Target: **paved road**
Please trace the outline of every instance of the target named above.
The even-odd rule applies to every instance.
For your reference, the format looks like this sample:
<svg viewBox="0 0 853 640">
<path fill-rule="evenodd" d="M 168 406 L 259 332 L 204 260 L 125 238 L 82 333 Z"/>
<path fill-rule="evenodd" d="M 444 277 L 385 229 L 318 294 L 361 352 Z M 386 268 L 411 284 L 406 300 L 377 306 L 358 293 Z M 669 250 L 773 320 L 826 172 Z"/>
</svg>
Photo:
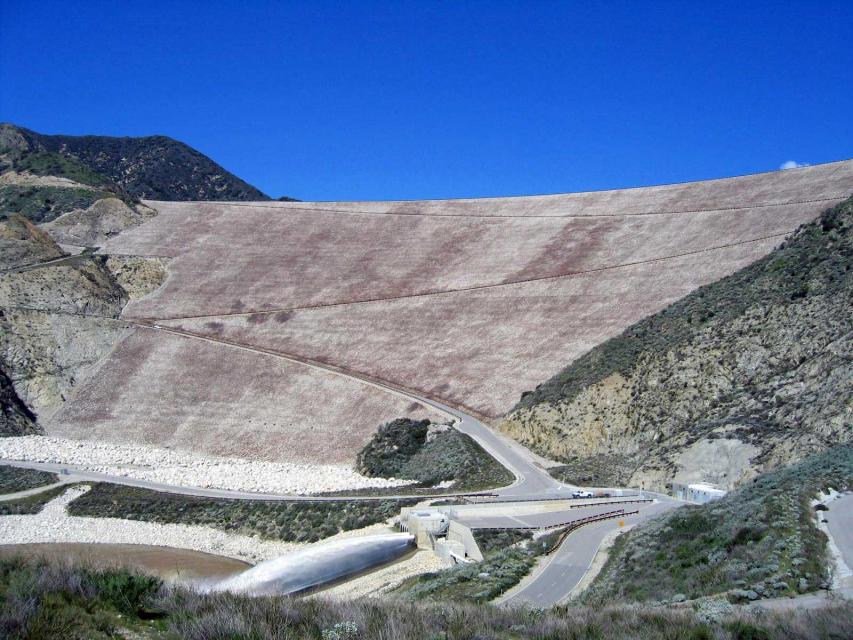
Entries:
<svg viewBox="0 0 853 640">
<path fill-rule="evenodd" d="M 501 434 L 495 432 L 476 418 L 441 402 L 423 397 L 391 384 L 358 375 L 326 364 L 309 361 L 276 351 L 248 346 L 218 338 L 203 336 L 177 329 L 162 327 L 156 324 L 126 321 L 142 329 L 160 331 L 181 336 L 188 339 L 195 339 L 224 345 L 228 347 L 262 353 L 357 380 L 363 383 L 433 408 L 457 421 L 456 428 L 470 436 L 516 476 L 516 481 L 508 487 L 486 492 L 508 498 L 553 497 L 568 496 L 573 488 L 557 481 L 535 462 L 536 456 L 521 445 Z M 84 471 L 69 465 L 58 465 L 43 463 L 16 463 L 0 458 L 0 462 L 57 472 L 64 468 L 70 470 L 83 479 L 107 481 L 130 486 L 135 486 L 188 495 L 255 500 L 298 499 L 297 495 L 265 494 L 179 486 Z M 352 499 L 370 499 L 363 496 L 351 496 Z"/>
<path fill-rule="evenodd" d="M 847 495 L 827 503 L 829 511 L 822 514 L 827 521 L 827 525 L 833 540 L 841 553 L 843 559 L 848 568 L 853 570 L 853 492 Z"/>
<path fill-rule="evenodd" d="M 642 507 L 650 506 L 649 503 L 610 503 L 532 513 L 514 514 L 491 514 L 487 513 L 477 514 L 460 513 L 453 519 L 467 526 L 473 528 L 534 528 L 538 529 L 558 526 L 575 520 L 620 510 L 628 512 L 637 510 Z"/>
<path fill-rule="evenodd" d="M 619 519 L 602 521 L 583 526 L 570 534 L 559 548 L 551 555 L 532 580 L 499 601 L 503 605 L 512 605 L 531 604 L 541 607 L 551 606 L 565 599 L 580 582 L 589 569 L 602 541 L 607 534 L 619 528 L 619 520 L 624 521 L 626 525 L 635 524 L 679 505 L 675 500 L 662 500 L 644 507 L 640 505 L 638 514 Z"/>
<path fill-rule="evenodd" d="M 63 479 L 60 481 L 37 487 L 12 493 L 4 494 L 0 495 L 0 502 L 12 501 L 38 494 L 66 484 L 67 484 L 73 480 Z"/>
<path fill-rule="evenodd" d="M 77 482 L 106 482 L 127 486 L 149 489 L 162 492 L 201 497 L 264 501 L 327 501 L 331 502 L 346 501 L 369 501 L 395 499 L 428 498 L 449 498 L 455 496 L 463 496 L 471 494 L 436 494 L 432 496 L 426 495 L 389 494 L 380 496 L 352 495 L 318 496 L 249 492 L 175 485 L 84 470 L 71 465 L 52 463 L 31 462 L 0 459 L 0 464 L 51 472 L 61 474 L 64 483 Z"/>
<path fill-rule="evenodd" d="M 437 401 L 409 394 L 411 398 L 422 404 L 428 405 L 454 417 L 457 421 L 456 428 L 472 438 L 516 476 L 516 483 L 493 492 L 501 496 L 519 498 L 568 496 L 574 487 L 560 483 L 541 467 L 535 463 L 535 456 L 520 444 L 486 426 L 478 419 L 450 406 Z"/>
</svg>

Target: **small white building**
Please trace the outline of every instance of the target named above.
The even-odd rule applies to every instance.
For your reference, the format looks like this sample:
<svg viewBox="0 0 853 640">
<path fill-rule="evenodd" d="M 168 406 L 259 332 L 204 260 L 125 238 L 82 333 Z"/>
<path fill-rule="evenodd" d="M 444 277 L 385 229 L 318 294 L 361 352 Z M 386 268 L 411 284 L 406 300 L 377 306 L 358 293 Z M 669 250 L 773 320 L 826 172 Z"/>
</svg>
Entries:
<svg viewBox="0 0 853 640">
<path fill-rule="evenodd" d="M 727 491 L 713 484 L 707 483 L 696 483 L 686 484 L 673 483 L 672 486 L 673 495 L 677 498 L 698 504 L 702 504 L 719 499 L 726 495 Z"/>
<path fill-rule="evenodd" d="M 435 536 L 444 535 L 448 528 L 450 521 L 449 515 L 441 511 L 433 509 L 404 509 L 401 513 L 399 524 L 401 530 L 414 535 L 419 547 L 433 547 Z"/>
</svg>

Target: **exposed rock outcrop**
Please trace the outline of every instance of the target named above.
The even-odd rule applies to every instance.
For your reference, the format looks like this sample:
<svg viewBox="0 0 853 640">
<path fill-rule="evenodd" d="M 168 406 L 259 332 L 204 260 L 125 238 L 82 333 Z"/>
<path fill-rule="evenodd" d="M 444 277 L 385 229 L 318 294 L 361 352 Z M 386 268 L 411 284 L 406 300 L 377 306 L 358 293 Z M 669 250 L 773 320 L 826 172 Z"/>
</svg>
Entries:
<svg viewBox="0 0 853 640">
<path fill-rule="evenodd" d="M 0 225 L 0 245 L 3 269 L 0 273 L 0 435 L 19 435 L 38 432 L 38 418 L 48 417 L 63 403 L 77 383 L 108 354 L 114 345 L 132 329 L 118 318 L 128 301 L 145 295 L 158 287 L 166 277 L 165 260 L 129 256 L 111 257 L 88 254 L 68 257 L 46 231 L 21 216 L 13 215 Z M 84 241 L 98 240 L 96 236 L 111 228 L 117 232 L 141 222 L 140 217 L 119 199 L 78 218 L 76 228 L 90 234 Z M 109 215 L 119 209 L 118 219 Z"/>
<path fill-rule="evenodd" d="M 114 343 L 128 330 L 128 326 L 115 320 L 129 298 L 105 266 L 105 257 L 82 257 L 78 263 L 53 265 L 26 271 L 0 274 L 0 352 L 19 397 L 37 414 L 50 413 L 62 403 L 79 377 L 109 351 Z"/>
<path fill-rule="evenodd" d="M 853 432 L 853 212 L 853 201 L 846 201 L 799 230 L 775 252 L 731 276 L 697 291 L 586 354 L 521 400 L 500 427 L 503 431 L 539 452 L 566 462 L 562 477 L 584 484 L 630 484 L 663 489 L 670 481 L 708 480 L 730 487 L 755 474 L 851 439 Z"/>
<path fill-rule="evenodd" d="M 130 301 L 137 300 L 154 291 L 164 282 L 167 276 L 166 266 L 169 262 L 168 258 L 134 256 L 112 255 L 107 257 L 106 266 L 121 287 L 127 294 Z"/>
<path fill-rule="evenodd" d="M 4 223 L 0 224 L 0 271 L 7 270 L 38 263 L 62 257 L 64 253 L 48 233 L 38 227 L 22 216 L 13 214 Z"/>
<path fill-rule="evenodd" d="M 39 432 L 35 422 L 36 417 L 18 396 L 11 381 L 2 369 L 2 363 L 0 363 L 0 437 L 26 435 L 35 434 Z"/>
<path fill-rule="evenodd" d="M 88 208 L 73 210 L 44 225 L 43 228 L 58 242 L 63 244 L 87 247 L 101 245 L 107 240 L 130 228 L 137 226 L 157 214 L 155 210 L 143 204 L 128 204 L 117 198 L 104 198 L 97 201 Z"/>
</svg>

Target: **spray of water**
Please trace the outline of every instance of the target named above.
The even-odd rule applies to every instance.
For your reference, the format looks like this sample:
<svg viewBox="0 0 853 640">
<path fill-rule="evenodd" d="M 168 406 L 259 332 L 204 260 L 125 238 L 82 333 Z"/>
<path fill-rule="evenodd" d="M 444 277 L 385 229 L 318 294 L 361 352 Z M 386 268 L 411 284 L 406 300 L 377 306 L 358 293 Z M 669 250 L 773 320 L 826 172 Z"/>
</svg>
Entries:
<svg viewBox="0 0 853 640">
<path fill-rule="evenodd" d="M 414 538 L 411 534 L 386 534 L 382 535 L 358 537 L 317 544 L 272 560 L 263 562 L 242 573 L 222 581 L 210 588 L 216 591 L 228 591 L 253 595 L 281 595 L 295 593 L 310 589 L 389 561 L 406 553 L 412 546 Z"/>
</svg>

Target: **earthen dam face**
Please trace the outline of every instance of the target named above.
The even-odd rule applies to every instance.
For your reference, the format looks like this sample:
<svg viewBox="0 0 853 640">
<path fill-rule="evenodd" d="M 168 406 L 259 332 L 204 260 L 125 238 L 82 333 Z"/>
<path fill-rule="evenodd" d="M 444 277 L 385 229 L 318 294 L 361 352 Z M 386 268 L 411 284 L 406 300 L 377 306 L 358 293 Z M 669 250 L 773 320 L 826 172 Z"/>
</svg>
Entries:
<svg viewBox="0 0 853 640">
<path fill-rule="evenodd" d="M 594 346 L 698 287 L 728 275 L 766 254 L 790 232 L 853 193 L 853 160 L 737 178 L 656 187 L 535 197 L 409 202 L 239 203 L 153 202 L 160 215 L 106 243 L 102 253 L 169 257 L 167 281 L 156 292 L 134 302 L 123 310 L 133 329 L 46 424 L 49 435 L 113 442 L 140 442 L 206 453 L 283 461 L 350 463 L 381 422 L 405 415 L 428 416 L 426 408 L 363 381 L 385 381 L 493 419 L 510 409 L 521 395 Z"/>
</svg>

